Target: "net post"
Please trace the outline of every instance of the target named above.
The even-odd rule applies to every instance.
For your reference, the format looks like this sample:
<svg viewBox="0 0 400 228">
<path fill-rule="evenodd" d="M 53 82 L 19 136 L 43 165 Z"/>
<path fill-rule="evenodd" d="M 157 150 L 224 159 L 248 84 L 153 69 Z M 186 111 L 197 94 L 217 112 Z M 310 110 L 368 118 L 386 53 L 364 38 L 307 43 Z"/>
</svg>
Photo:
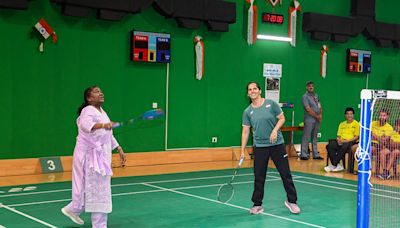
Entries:
<svg viewBox="0 0 400 228">
<path fill-rule="evenodd" d="M 361 151 L 369 155 L 363 155 L 364 162 L 361 162 L 358 167 L 358 181 L 357 204 L 357 228 L 369 228 L 370 202 L 370 197 L 369 174 L 371 163 L 371 154 L 370 145 L 371 131 L 370 133 L 371 120 L 372 110 L 371 112 L 372 100 L 372 95 L 373 95 L 371 90 L 361 90 L 361 104 L 360 125 L 361 123 L 360 132 L 360 141 L 359 143 Z"/>
</svg>

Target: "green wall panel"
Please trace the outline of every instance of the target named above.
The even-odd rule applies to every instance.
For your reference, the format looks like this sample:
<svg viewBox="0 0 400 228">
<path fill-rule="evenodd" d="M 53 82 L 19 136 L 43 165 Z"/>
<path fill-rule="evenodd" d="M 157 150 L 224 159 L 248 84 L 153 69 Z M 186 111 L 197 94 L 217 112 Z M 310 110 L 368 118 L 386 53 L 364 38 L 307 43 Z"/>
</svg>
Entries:
<svg viewBox="0 0 400 228">
<path fill-rule="evenodd" d="M 312 41 L 307 33 L 301 32 L 301 14 L 299 18 L 297 30 L 297 47 L 293 48 L 287 43 L 259 40 L 252 46 L 246 45 L 243 22 L 244 1 L 237 1 L 237 22 L 229 26 L 229 32 L 223 33 L 209 32 L 204 24 L 197 30 L 180 29 L 174 20 L 164 18 L 151 7 L 139 14 L 126 16 L 119 22 L 98 21 L 93 13 L 88 19 L 62 16 L 58 7 L 46 1 L 29 1 L 29 9 L 22 11 L 0 9 L 0 28 L 3 32 L 0 38 L 0 47 L 1 103 L 2 135 L 0 139 L 0 158 L 16 158 L 72 155 L 76 134 L 76 110 L 81 102 L 83 90 L 90 85 L 99 85 L 104 91 L 106 100 L 104 107 L 113 121 L 131 118 L 150 108 L 153 102 L 157 102 L 160 108 L 166 109 L 166 92 L 167 64 L 135 63 L 129 60 L 130 52 L 130 33 L 132 29 L 146 31 L 171 33 L 172 58 L 169 68 L 169 78 L 168 149 L 238 146 L 240 142 L 242 112 L 248 104 L 245 85 L 250 81 L 256 81 L 263 85 L 262 68 L 263 63 L 283 63 L 283 76 L 281 82 L 281 100 L 295 103 L 295 124 L 301 123 L 303 116 L 301 97 L 305 91 L 305 81 L 314 80 L 316 91 L 320 96 L 324 110 L 324 119 L 321 127 L 322 141 L 335 137 L 338 123 L 343 120 L 343 109 L 348 106 L 354 107 L 358 116 L 359 93 L 366 85 L 366 75 L 345 73 L 345 54 L 347 48 L 372 50 L 372 72 L 369 76 L 369 88 L 400 90 L 399 50 L 388 48 L 377 48 L 374 43 L 361 35 L 344 44 Z M 165 150 L 165 118 L 157 121 L 142 123 L 115 130 L 116 137 L 127 152 L 160 151 Z M 301 2 L 303 11 L 349 16 L 350 12 L 350 0 L 324 1 L 309 0 Z M 57 33 L 59 40 L 56 45 L 47 39 L 44 54 L 37 51 L 39 40 L 31 34 L 33 26 L 41 17 L 45 18 Z M 205 44 L 205 73 L 202 81 L 195 80 L 194 51 L 193 39 L 195 35 L 203 36 Z M 390 23 L 400 23 L 395 11 L 400 5 L 399 1 L 392 1 L 388 4 L 376 1 L 376 19 Z M 287 32 L 287 14 L 289 1 L 283 1 L 283 7 L 275 7 L 275 13 L 285 14 L 284 25 L 259 24 L 258 33 L 286 36 Z M 329 45 L 327 76 L 324 80 L 319 75 L 319 61 L 320 49 L 323 44 Z M 260 12 L 272 12 L 271 6 L 262 1 L 256 1 Z M 291 110 L 285 110 L 288 126 L 291 121 Z M 210 139 L 214 136 L 218 137 L 218 144 L 212 144 Z M 295 142 L 299 142 L 302 133 L 295 133 Z"/>
</svg>

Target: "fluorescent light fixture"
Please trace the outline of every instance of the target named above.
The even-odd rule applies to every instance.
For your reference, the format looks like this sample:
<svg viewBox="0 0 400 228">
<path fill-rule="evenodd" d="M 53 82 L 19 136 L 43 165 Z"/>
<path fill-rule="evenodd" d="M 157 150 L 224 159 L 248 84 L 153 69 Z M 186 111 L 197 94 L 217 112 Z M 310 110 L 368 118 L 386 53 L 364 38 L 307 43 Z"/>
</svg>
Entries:
<svg viewBox="0 0 400 228">
<path fill-rule="evenodd" d="M 257 39 L 271 40 L 278 41 L 291 42 L 292 40 L 292 38 L 288 37 L 281 37 L 277 36 L 265 35 L 258 34 L 257 37 Z"/>
</svg>

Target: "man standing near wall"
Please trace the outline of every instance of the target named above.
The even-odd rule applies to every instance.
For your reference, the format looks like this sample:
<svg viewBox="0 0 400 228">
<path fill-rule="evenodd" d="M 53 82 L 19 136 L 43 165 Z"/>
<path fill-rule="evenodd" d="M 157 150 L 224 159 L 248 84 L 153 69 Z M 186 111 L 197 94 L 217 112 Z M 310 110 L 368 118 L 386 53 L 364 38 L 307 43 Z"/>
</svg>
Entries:
<svg viewBox="0 0 400 228">
<path fill-rule="evenodd" d="M 312 143 L 312 147 L 313 159 L 323 160 L 323 159 L 319 154 L 317 146 L 317 136 L 320 126 L 322 119 L 322 107 L 320 101 L 318 97 L 314 92 L 314 84 L 311 80 L 306 83 L 306 92 L 302 98 L 302 103 L 304 110 L 304 126 L 302 139 L 300 159 L 303 160 L 309 160 L 308 148 L 309 142 L 311 138 Z"/>
</svg>

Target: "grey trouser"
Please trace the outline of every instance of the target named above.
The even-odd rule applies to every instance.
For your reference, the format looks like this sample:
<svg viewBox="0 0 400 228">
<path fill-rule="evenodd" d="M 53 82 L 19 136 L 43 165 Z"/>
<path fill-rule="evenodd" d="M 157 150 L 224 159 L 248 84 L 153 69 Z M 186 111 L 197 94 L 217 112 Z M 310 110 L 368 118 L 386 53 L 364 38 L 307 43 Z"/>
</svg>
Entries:
<svg viewBox="0 0 400 228">
<path fill-rule="evenodd" d="M 301 157 L 309 157 L 308 150 L 308 145 L 311 138 L 312 144 L 312 148 L 313 158 L 318 157 L 320 156 L 318 151 L 317 144 L 317 136 L 320 126 L 320 122 L 317 121 L 313 119 L 308 119 L 310 120 L 305 120 L 304 125 L 302 140 L 301 149 Z"/>
</svg>

